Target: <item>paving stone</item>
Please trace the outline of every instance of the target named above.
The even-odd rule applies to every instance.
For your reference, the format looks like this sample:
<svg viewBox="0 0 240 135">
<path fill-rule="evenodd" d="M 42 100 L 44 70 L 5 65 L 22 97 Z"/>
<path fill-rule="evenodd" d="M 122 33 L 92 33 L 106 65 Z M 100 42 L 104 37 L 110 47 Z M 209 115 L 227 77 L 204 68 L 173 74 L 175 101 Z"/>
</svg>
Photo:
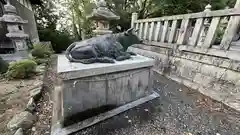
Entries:
<svg viewBox="0 0 240 135">
<path fill-rule="evenodd" d="M 26 110 L 32 113 L 35 111 L 36 107 L 36 105 L 33 98 L 30 98 L 27 105 Z"/>
<path fill-rule="evenodd" d="M 15 133 L 14 135 L 25 135 L 23 133 L 23 129 L 21 128 L 19 128 Z"/>
<path fill-rule="evenodd" d="M 30 91 L 30 96 L 36 101 L 40 99 L 42 91 L 42 87 L 38 87 L 33 89 Z"/>
<path fill-rule="evenodd" d="M 22 112 L 16 115 L 9 121 L 7 125 L 8 129 L 13 130 L 20 128 L 26 129 L 30 128 L 36 119 L 36 116 L 32 115 L 30 112 L 26 111 L 25 111 L 23 112 Z"/>
</svg>

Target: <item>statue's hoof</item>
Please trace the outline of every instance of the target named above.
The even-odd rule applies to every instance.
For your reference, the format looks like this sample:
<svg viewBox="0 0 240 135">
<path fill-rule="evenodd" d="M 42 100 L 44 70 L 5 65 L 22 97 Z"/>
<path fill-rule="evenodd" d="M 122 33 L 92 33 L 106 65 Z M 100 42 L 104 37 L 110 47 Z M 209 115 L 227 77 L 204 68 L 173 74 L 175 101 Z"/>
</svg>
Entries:
<svg viewBox="0 0 240 135">
<path fill-rule="evenodd" d="M 133 52 L 127 52 L 131 55 L 136 56 L 137 54 Z"/>
<path fill-rule="evenodd" d="M 116 62 L 112 59 L 108 59 L 107 58 L 106 63 L 114 63 Z"/>
<path fill-rule="evenodd" d="M 116 61 L 113 60 L 109 61 L 109 63 L 116 63 L 114 62 Z"/>
</svg>

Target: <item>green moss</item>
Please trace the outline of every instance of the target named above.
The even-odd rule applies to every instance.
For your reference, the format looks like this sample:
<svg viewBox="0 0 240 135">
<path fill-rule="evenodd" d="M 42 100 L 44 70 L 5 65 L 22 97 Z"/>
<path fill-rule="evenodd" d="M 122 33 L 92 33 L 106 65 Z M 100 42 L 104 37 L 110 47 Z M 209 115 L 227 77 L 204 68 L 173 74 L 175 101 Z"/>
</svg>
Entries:
<svg viewBox="0 0 240 135">
<path fill-rule="evenodd" d="M 6 74 L 6 77 L 9 79 L 22 79 L 30 77 L 35 74 L 36 70 L 37 64 L 35 61 L 26 59 L 27 60 L 23 60 L 16 62 L 11 62 L 9 66 L 8 70 Z"/>
<path fill-rule="evenodd" d="M 38 44 L 35 44 L 34 47 L 31 52 L 33 57 L 42 59 L 43 58 L 49 58 L 53 52 L 50 46 Z"/>
</svg>

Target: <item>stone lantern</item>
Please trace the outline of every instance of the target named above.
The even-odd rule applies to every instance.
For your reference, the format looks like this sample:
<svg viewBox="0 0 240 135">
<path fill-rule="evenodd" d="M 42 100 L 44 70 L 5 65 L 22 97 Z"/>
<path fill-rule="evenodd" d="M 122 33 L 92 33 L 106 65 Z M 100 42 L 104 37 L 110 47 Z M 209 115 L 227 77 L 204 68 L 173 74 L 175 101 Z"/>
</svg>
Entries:
<svg viewBox="0 0 240 135">
<path fill-rule="evenodd" d="M 102 35 L 112 33 L 111 29 L 110 31 L 109 28 L 109 21 L 112 20 L 119 20 L 120 18 L 120 17 L 116 15 L 108 9 L 106 4 L 105 0 L 99 0 L 97 3 L 97 8 L 93 10 L 92 14 L 89 17 L 88 15 L 88 19 L 94 20 L 96 21 L 96 25 L 97 27 L 93 32 L 97 35 Z"/>
<path fill-rule="evenodd" d="M 18 15 L 17 14 L 16 8 L 12 5 L 10 4 L 9 0 L 8 0 L 6 5 L 4 5 L 4 14 L 1 18 L 0 16 L 0 22 L 6 23 L 8 32 L 5 36 L 12 40 L 14 47 L 15 45 L 15 53 L 26 51 L 28 49 L 26 39 L 27 37 L 28 39 L 29 35 L 24 33 L 23 24 L 25 24 L 29 21 L 25 20 L 24 20 Z"/>
</svg>

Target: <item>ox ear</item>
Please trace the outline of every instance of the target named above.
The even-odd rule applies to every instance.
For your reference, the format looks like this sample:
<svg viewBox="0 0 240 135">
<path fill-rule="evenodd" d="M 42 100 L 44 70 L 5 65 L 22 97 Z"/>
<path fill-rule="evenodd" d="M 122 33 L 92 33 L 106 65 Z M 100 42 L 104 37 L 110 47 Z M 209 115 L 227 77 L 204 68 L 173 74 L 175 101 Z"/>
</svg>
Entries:
<svg viewBox="0 0 240 135">
<path fill-rule="evenodd" d="M 133 33 L 134 28 L 131 28 L 127 30 L 124 34 L 128 36 L 129 35 Z"/>
<path fill-rule="evenodd" d="M 139 30 L 140 29 L 136 29 L 135 32 L 138 32 Z"/>
</svg>

